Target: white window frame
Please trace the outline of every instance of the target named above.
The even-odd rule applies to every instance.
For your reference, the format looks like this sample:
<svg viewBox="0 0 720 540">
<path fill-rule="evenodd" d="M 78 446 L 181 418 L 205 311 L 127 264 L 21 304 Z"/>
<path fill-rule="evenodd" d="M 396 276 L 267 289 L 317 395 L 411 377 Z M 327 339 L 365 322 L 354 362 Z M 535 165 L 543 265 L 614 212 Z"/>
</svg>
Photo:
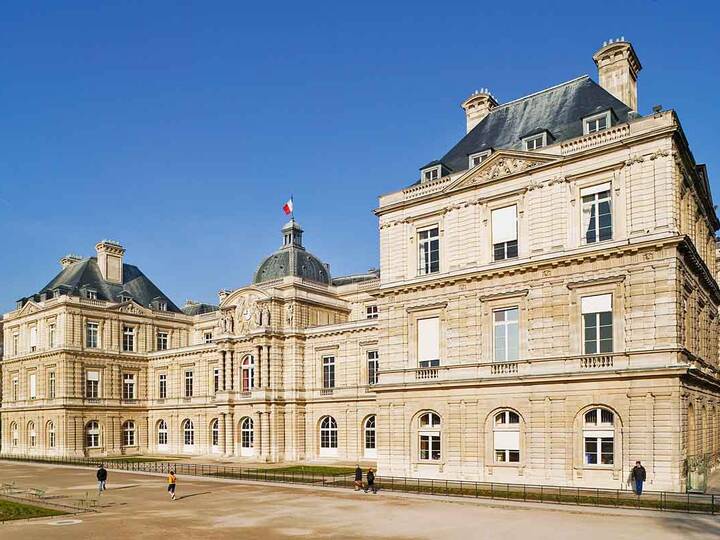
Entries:
<svg viewBox="0 0 720 540">
<path fill-rule="evenodd" d="M 18 426 L 16 422 L 12 422 L 10 426 L 11 440 L 11 446 L 16 448 L 19 444 L 19 431 Z"/>
<path fill-rule="evenodd" d="M 206 331 L 205 333 L 204 331 L 203 337 L 204 343 L 207 344 L 212 343 L 213 338 L 213 334 L 212 331 Z"/>
<path fill-rule="evenodd" d="M 158 351 L 168 350 L 169 346 L 169 332 L 162 330 L 158 330 L 156 333 L 156 347 Z"/>
<path fill-rule="evenodd" d="M 135 327 L 127 325 L 123 325 L 123 335 L 122 339 L 123 341 L 122 345 L 123 349 L 123 352 L 135 352 L 135 342 L 136 344 L 135 336 Z"/>
<path fill-rule="evenodd" d="M 214 453 L 220 453 L 220 430 L 219 419 L 216 418 L 212 420 L 210 427 L 210 441 L 211 451 Z"/>
<path fill-rule="evenodd" d="M 429 411 L 422 414 L 418 419 L 418 460 L 422 462 L 438 463 L 442 458 L 442 420 L 438 414 L 431 411 Z M 426 451 L 422 448 L 426 442 Z"/>
<path fill-rule="evenodd" d="M 185 452 L 190 452 L 194 451 L 195 443 L 195 439 L 194 422 L 189 419 L 184 419 L 181 425 L 183 438 L 183 448 Z"/>
<path fill-rule="evenodd" d="M 336 359 L 335 355 L 322 355 L 322 371 L 321 375 L 322 379 L 322 389 L 331 389 L 336 387 Z"/>
<path fill-rule="evenodd" d="M 122 444 L 123 447 L 133 447 L 137 446 L 136 428 L 134 420 L 128 420 L 123 423 L 122 428 L 123 433 Z"/>
<path fill-rule="evenodd" d="M 581 241 L 584 245 L 596 244 L 602 242 L 612 241 L 614 232 L 613 215 L 613 206 L 612 187 L 611 182 L 606 182 L 580 190 L 580 211 Z M 607 201 L 610 209 L 610 237 L 602 240 L 600 238 L 600 211 L 600 203 Z M 594 220 L 596 239 L 588 242 L 587 235 L 589 223 L 585 223 L 586 208 L 590 208 L 588 214 L 592 215 L 592 207 L 595 207 Z M 592 201 L 584 202 L 584 197 L 593 197 Z M 607 197 L 600 198 L 600 193 L 608 193 Z"/>
<path fill-rule="evenodd" d="M 468 155 L 468 167 L 471 169 L 479 165 L 485 161 L 491 154 L 491 150 L 487 150 L 485 151 L 479 152 Z M 477 160 L 477 163 L 474 162 Z"/>
<path fill-rule="evenodd" d="M 441 269 L 441 256 L 440 227 L 439 223 L 417 229 L 416 233 L 417 243 L 417 261 L 418 275 L 422 276 L 439 273 Z M 432 244 L 435 240 L 437 243 L 437 250 L 432 250 Z M 421 238 L 422 234 L 427 234 L 427 238 Z M 436 254 L 436 261 L 433 258 L 433 254 Z M 436 263 L 435 268 L 433 263 Z"/>
<path fill-rule="evenodd" d="M 86 289 L 86 298 L 89 299 L 93 300 L 97 300 L 97 291 L 93 289 Z"/>
<path fill-rule="evenodd" d="M 158 311 L 167 311 L 167 302 L 165 301 L 160 301 L 157 303 L 157 307 Z"/>
<path fill-rule="evenodd" d="M 417 359 L 419 368 L 431 368 L 438 367 L 441 363 L 441 319 L 439 315 L 427 317 L 419 317 L 416 321 L 416 329 Z M 433 319 L 436 322 L 431 324 L 437 325 L 436 332 L 435 355 L 430 354 L 434 351 L 425 351 L 425 347 L 422 346 L 423 340 L 422 336 L 423 332 L 423 328 L 425 325 L 423 321 L 432 321 Z M 431 358 L 431 356 L 436 356 L 436 358 Z"/>
<path fill-rule="evenodd" d="M 520 360 L 520 310 L 519 306 L 508 306 L 495 309 L 492 310 L 493 332 L 493 361 L 498 362 L 508 362 Z M 509 338 L 512 330 L 513 326 L 516 338 L 517 348 L 515 357 L 511 357 L 509 346 Z M 504 349 L 500 358 L 497 357 L 500 350 L 497 339 L 497 333 L 499 328 L 503 330 L 504 345 Z M 507 316 L 510 311 L 515 311 L 517 316 L 514 321 L 508 320 Z M 496 314 L 503 313 L 503 320 L 498 322 Z"/>
<path fill-rule="evenodd" d="M 371 415 L 364 420 L 363 427 L 363 449 L 364 447 L 363 457 L 369 459 L 377 459 L 377 440 L 376 421 L 377 423 L 376 415 Z"/>
<path fill-rule="evenodd" d="M 166 450 L 168 446 L 169 434 L 168 425 L 166 420 L 160 419 L 157 424 L 157 444 L 159 449 Z"/>
<path fill-rule="evenodd" d="M 372 305 L 366 306 L 366 318 L 369 319 L 377 319 L 379 315 L 378 306 L 374 304 Z"/>
<path fill-rule="evenodd" d="M 378 350 L 371 350 L 367 352 L 368 380 L 368 385 L 372 386 L 378 383 L 379 356 Z"/>
<path fill-rule="evenodd" d="M 243 358 L 241 365 L 241 390 L 244 392 L 251 392 L 255 386 L 255 367 L 254 356 L 248 355 Z"/>
<path fill-rule="evenodd" d="M 323 416 L 320 422 L 320 457 L 333 457 L 338 455 L 338 430 L 336 418 L 329 416 Z"/>
<path fill-rule="evenodd" d="M 510 410 L 503 410 L 494 414 L 493 421 L 493 458 L 495 463 L 511 465 L 519 465 L 521 458 L 520 426 L 521 424 L 520 416 L 517 412 Z M 517 439 L 510 444 L 508 439 Z"/>
<path fill-rule="evenodd" d="M 85 327 L 85 340 L 86 348 L 100 348 L 100 323 L 93 321 L 87 321 Z"/>
<path fill-rule="evenodd" d="M 442 165 L 436 165 L 438 166 L 429 167 L 421 171 L 421 182 L 423 183 L 427 182 L 431 182 L 438 179 L 442 177 L 442 170 L 441 172 Z"/>
<path fill-rule="evenodd" d="M 56 395 L 56 373 L 53 369 L 48 372 L 48 392 L 47 399 L 55 399 Z"/>
<path fill-rule="evenodd" d="M 593 133 L 595 133 L 609 129 L 611 126 L 611 111 L 609 110 L 584 118 L 583 121 L 583 134 L 586 135 Z M 605 120 L 605 127 L 592 129 L 590 124 L 604 118 Z"/>
<path fill-rule="evenodd" d="M 184 372 L 184 394 L 183 394 L 185 398 L 192 398 L 194 394 L 194 371 L 190 369 L 186 369 Z"/>
<path fill-rule="evenodd" d="M 29 343 L 31 352 L 35 352 L 38 347 L 38 329 L 37 325 L 32 325 L 29 330 Z"/>
<path fill-rule="evenodd" d="M 597 354 L 613 354 L 615 343 L 615 320 L 613 307 L 614 295 L 611 293 L 599 293 L 601 294 L 588 295 L 581 297 L 580 302 L 581 310 L 582 338 L 582 354 L 586 355 Z M 601 342 L 604 341 L 600 339 L 601 315 L 610 313 L 610 344 L 611 346 L 609 351 L 601 351 Z M 588 325 L 586 323 L 586 317 L 594 319 L 595 327 L 595 339 L 592 341 L 588 341 L 587 336 Z M 594 343 L 595 352 L 589 352 L 587 349 L 587 343 Z M 609 309 L 607 309 L 609 303 Z"/>
<path fill-rule="evenodd" d="M 519 258 L 519 226 L 518 203 L 511 204 L 491 209 L 491 233 L 492 245 L 491 245 L 493 261 L 500 261 L 513 260 Z M 507 211 L 514 207 L 514 221 L 515 229 L 514 234 L 508 235 L 496 230 L 502 222 L 499 216 L 501 211 Z M 496 252 L 499 246 L 502 248 L 503 257 L 498 257 Z M 514 241 L 515 255 L 510 255 L 510 249 Z"/>
<path fill-rule="evenodd" d="M 85 448 L 100 448 L 101 444 L 100 437 L 101 432 L 99 422 L 94 420 L 87 423 L 85 429 Z"/>
<path fill-rule="evenodd" d="M 99 370 L 87 370 L 85 373 L 85 398 L 90 399 L 100 399 L 100 383 L 101 375 Z"/>
<path fill-rule="evenodd" d="M 53 449 L 56 447 L 56 433 L 53 421 L 49 421 L 46 426 L 47 434 L 48 448 Z"/>
<path fill-rule="evenodd" d="M 137 399 L 137 393 L 136 382 L 137 378 L 135 373 L 123 373 L 122 378 L 122 400 L 133 400 Z"/>
<path fill-rule="evenodd" d="M 28 446 L 31 448 L 35 448 L 37 444 L 37 432 L 35 427 L 35 423 L 32 421 L 27 424 L 28 442 Z"/>
<path fill-rule="evenodd" d="M 594 407 L 583 412 L 583 426 L 582 439 L 583 463 L 586 467 L 609 468 L 614 467 L 615 459 L 615 420 L 616 416 L 613 411 L 605 407 Z M 602 452 L 602 443 L 610 440 L 612 445 L 611 462 L 607 463 L 602 463 L 604 453 L 607 456 L 608 452 Z M 591 441 L 595 446 L 595 452 L 587 452 L 587 441 Z M 595 420 L 588 421 L 588 415 L 595 412 Z M 590 453 L 595 456 L 595 463 L 591 463 L 589 457 Z M 610 415 L 610 421 L 607 420 L 607 415 Z"/>
<path fill-rule="evenodd" d="M 48 326 L 48 347 L 53 349 L 56 345 L 55 340 L 56 342 L 56 324 L 51 322 Z"/>
<path fill-rule="evenodd" d="M 240 452 L 242 457 L 249 457 L 254 455 L 254 420 L 248 416 L 241 419 L 240 429 L 241 437 L 240 441 L 241 443 L 241 450 Z"/>
<path fill-rule="evenodd" d="M 13 401 L 17 401 L 19 397 L 19 379 L 16 375 L 12 379 L 12 397 Z"/>
<path fill-rule="evenodd" d="M 35 400 L 37 397 L 37 372 L 32 372 L 28 374 L 29 397 L 30 400 Z"/>
<path fill-rule="evenodd" d="M 523 145 L 523 149 L 526 151 L 532 151 L 548 146 L 547 137 L 547 132 L 542 132 L 542 133 L 529 136 L 522 139 Z"/>
<path fill-rule="evenodd" d="M 16 356 L 19 352 L 19 332 L 14 332 L 12 338 L 12 343 L 13 347 L 12 354 Z"/>
<path fill-rule="evenodd" d="M 214 367 L 213 370 L 213 387 L 214 393 L 217 393 L 220 389 L 220 368 L 218 367 Z"/>
<path fill-rule="evenodd" d="M 158 399 L 167 399 L 167 391 L 168 387 L 167 383 L 168 381 L 168 377 L 167 373 L 158 373 Z"/>
</svg>

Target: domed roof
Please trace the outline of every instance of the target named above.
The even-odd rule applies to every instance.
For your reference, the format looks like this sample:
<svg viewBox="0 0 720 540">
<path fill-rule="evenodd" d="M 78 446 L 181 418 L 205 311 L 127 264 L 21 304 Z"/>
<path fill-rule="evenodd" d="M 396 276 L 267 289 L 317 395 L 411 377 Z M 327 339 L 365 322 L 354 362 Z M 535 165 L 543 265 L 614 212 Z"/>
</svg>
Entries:
<svg viewBox="0 0 720 540">
<path fill-rule="evenodd" d="M 330 284 L 330 276 L 328 267 L 316 257 L 305 250 L 302 244 L 302 228 L 293 219 L 282 228 L 283 238 L 283 247 L 265 259 L 259 266 L 253 278 L 253 283 L 256 284 L 279 279 L 290 276 L 296 277 L 324 284 Z"/>
</svg>

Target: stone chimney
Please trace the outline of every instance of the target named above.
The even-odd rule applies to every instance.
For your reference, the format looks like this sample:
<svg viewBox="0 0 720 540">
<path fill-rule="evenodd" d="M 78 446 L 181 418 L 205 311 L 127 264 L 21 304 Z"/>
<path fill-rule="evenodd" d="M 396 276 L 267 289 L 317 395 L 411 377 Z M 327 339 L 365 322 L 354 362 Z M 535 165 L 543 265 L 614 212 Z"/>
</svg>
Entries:
<svg viewBox="0 0 720 540">
<path fill-rule="evenodd" d="M 461 105 L 466 114 L 467 132 L 469 132 L 489 114 L 490 110 L 499 105 L 488 89 L 484 88 L 476 91 L 467 99 Z"/>
<path fill-rule="evenodd" d="M 96 245 L 97 255 L 97 262 L 104 279 L 109 282 L 123 284 L 123 256 L 125 252 L 124 247 L 117 242 L 109 240 L 103 240 Z"/>
<path fill-rule="evenodd" d="M 76 262 L 78 262 L 82 260 L 80 256 L 72 254 L 68 254 L 62 258 L 59 261 L 63 269 L 64 268 L 65 268 Z"/>
<path fill-rule="evenodd" d="M 621 38 L 604 42 L 602 48 L 592 56 L 598 68 L 599 85 L 624 103 L 633 111 L 638 111 L 637 90 L 637 76 L 642 67 L 636 54 L 631 44 L 622 37 Z"/>
</svg>

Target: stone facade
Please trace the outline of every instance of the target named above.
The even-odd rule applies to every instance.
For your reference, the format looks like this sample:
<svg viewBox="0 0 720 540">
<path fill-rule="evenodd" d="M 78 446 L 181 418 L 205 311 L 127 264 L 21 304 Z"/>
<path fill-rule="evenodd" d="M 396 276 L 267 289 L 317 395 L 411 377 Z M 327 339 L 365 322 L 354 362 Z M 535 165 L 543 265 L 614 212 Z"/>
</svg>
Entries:
<svg viewBox="0 0 720 540">
<path fill-rule="evenodd" d="M 220 294 L 219 306 L 206 310 L 168 311 L 133 301 L 104 301 L 72 293 L 29 297 L 3 318 L 1 440 L 3 453 L 91 456 L 145 453 L 214 456 L 249 462 L 377 460 L 379 474 L 573 486 L 624 487 L 634 461 L 641 460 L 647 469 L 649 489 L 701 488 L 703 472 L 714 466 L 720 451 L 717 252 L 715 234 L 718 227 L 704 167 L 696 165 L 674 111 L 659 111 L 574 137 L 552 141 L 538 149 L 494 148 L 481 162 L 457 172 L 438 164 L 438 176 L 379 198 L 380 272 L 345 278 L 313 280 L 296 272 Z M 610 44 L 596 54 L 601 79 L 612 79 L 612 91 L 637 106 L 636 79 L 640 66 L 630 45 Z M 496 226 L 495 211 L 513 207 L 516 254 L 499 257 Z M 595 195 L 607 198 L 612 233 L 600 241 L 590 240 L 588 223 L 601 206 L 591 207 Z M 122 247 L 101 242 L 97 252 L 109 279 L 122 282 Z M 480 128 L 497 104 L 494 98 L 484 100 L 487 111 L 467 110 L 469 131 Z M 98 342 L 88 347 L 88 323 L 97 324 Z M 132 329 L 132 347 L 123 341 Z M 380 361 L 377 381 L 372 361 Z M 292 222 L 282 232 L 299 230 Z M 601 70 L 611 64 L 612 77 Z M 610 307 L 589 309 L 606 301 Z"/>
</svg>

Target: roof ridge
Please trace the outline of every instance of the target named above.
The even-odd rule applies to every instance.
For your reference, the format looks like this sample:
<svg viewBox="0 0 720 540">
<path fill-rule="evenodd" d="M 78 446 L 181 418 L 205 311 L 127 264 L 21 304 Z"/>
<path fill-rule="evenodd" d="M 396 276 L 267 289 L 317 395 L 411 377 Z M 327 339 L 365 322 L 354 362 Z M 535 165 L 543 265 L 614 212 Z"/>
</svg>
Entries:
<svg viewBox="0 0 720 540">
<path fill-rule="evenodd" d="M 541 94 L 561 87 L 567 85 L 577 82 L 583 79 L 590 79 L 590 75 L 585 74 L 570 80 L 566 81 L 550 87 L 521 97 L 499 105 L 490 110 L 490 114 L 491 113 L 505 107 L 516 103 L 520 101 L 534 97 Z"/>
</svg>

